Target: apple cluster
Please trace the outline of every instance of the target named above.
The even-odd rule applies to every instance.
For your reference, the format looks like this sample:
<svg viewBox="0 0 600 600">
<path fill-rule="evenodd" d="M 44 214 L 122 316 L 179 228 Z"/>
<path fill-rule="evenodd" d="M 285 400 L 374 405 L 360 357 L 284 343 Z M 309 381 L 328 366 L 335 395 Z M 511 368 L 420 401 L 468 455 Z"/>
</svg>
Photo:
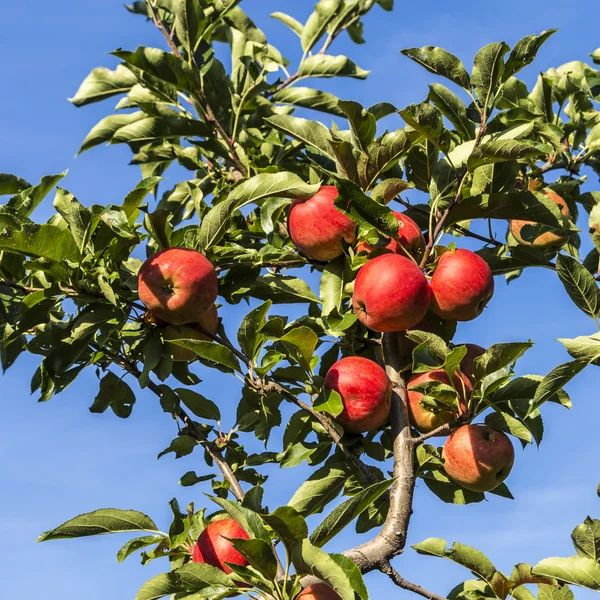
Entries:
<svg viewBox="0 0 600 600">
<path fill-rule="evenodd" d="M 416 260 L 425 249 L 425 239 L 418 225 L 405 214 L 393 212 L 399 226 L 397 239 L 391 239 L 378 255 L 368 259 L 359 270 L 354 283 L 352 305 L 359 321 L 368 329 L 378 332 L 401 332 L 411 329 L 427 329 L 426 322 L 429 311 L 443 320 L 470 321 L 479 316 L 493 295 L 494 281 L 490 268 L 480 256 L 466 249 L 449 250 L 440 255 L 430 280 Z M 342 398 L 343 410 L 336 418 L 346 432 L 356 434 L 369 432 L 385 424 L 389 415 L 392 393 L 392 384 L 385 371 L 374 361 L 359 356 L 347 356 L 336 362 L 326 374 L 324 390 L 335 390 Z M 445 442 L 442 455 L 446 472 L 455 482 L 468 489 L 481 492 L 493 490 L 508 476 L 514 461 L 514 449 L 508 437 L 503 433 L 482 425 L 464 424 L 452 433 Z M 411 425 L 420 433 L 428 433 L 460 419 L 468 421 L 468 405 L 473 389 L 473 361 L 485 350 L 470 343 L 460 368 L 455 372 L 452 381 L 443 369 L 413 374 L 408 379 L 408 414 Z M 343 243 L 355 244 L 357 224 L 336 208 L 337 189 L 333 186 L 322 186 L 316 195 L 306 200 L 295 200 L 290 207 L 288 225 L 290 238 L 300 252 L 313 260 L 329 261 L 343 254 Z M 460 399 L 455 410 L 433 408 L 422 403 L 424 393 L 414 388 L 429 382 L 439 382 L 454 387 Z M 375 248 L 364 242 L 358 242 L 355 251 L 370 256 Z M 511 225 L 515 232 L 530 224 L 514 221 Z M 549 196 L 561 206 L 549 191 Z"/>
</svg>

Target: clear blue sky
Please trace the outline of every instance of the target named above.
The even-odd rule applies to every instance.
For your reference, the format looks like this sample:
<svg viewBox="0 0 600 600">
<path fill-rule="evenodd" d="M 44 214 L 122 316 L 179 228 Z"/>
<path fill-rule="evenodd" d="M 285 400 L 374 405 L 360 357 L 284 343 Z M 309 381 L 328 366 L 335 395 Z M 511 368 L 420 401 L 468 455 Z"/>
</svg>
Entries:
<svg viewBox="0 0 600 600">
<path fill-rule="evenodd" d="M 142 582 L 169 566 L 157 562 L 142 568 L 134 556 L 118 566 L 114 553 L 128 537 L 122 536 L 33 544 L 38 534 L 79 513 L 102 507 L 134 508 L 151 515 L 163 529 L 169 523 L 168 501 L 175 495 L 183 506 L 192 499 L 202 506 L 204 487 L 182 488 L 176 482 L 186 470 L 204 470 L 199 454 L 176 461 L 170 455 L 156 462 L 156 456 L 176 434 L 173 422 L 160 410 L 153 396 L 141 392 L 131 419 L 121 421 L 111 414 L 93 415 L 87 410 L 98 388 L 93 372 L 84 374 L 71 388 L 46 404 L 37 404 L 28 391 L 36 360 L 22 357 L 2 380 L 2 416 L 0 420 L 0 577 L 3 598 L 41 597 L 47 600 L 132 599 Z M 137 168 L 127 166 L 131 154 L 126 147 L 100 148 L 73 158 L 83 137 L 102 116 L 109 113 L 113 102 L 77 110 L 66 101 L 93 66 L 116 64 L 106 53 L 119 47 L 133 49 L 138 45 L 160 45 L 159 35 L 140 18 L 127 14 L 119 0 L 63 2 L 9 2 L 3 9 L 0 74 L 0 171 L 16 173 L 34 182 L 42 175 L 70 169 L 64 185 L 84 203 L 118 203 L 140 178 Z M 544 557 L 572 554 L 569 532 L 589 514 L 600 517 L 600 501 L 594 492 L 600 476 L 597 459 L 598 383 L 600 371 L 591 367 L 568 386 L 575 407 L 569 412 L 555 405 L 545 407 L 546 433 L 542 448 L 517 449 L 516 465 L 508 482 L 516 501 L 491 497 L 490 502 L 464 507 L 444 505 L 419 484 L 409 543 L 433 536 L 470 544 L 487 553 L 499 569 L 510 572 L 515 562 L 535 562 Z M 343 40 L 334 47 L 337 52 L 349 52 L 359 65 L 373 71 L 367 82 L 344 81 L 322 86 L 345 98 L 357 99 L 366 105 L 386 100 L 400 107 L 423 99 L 432 76 L 398 54 L 401 48 L 430 44 L 445 47 L 470 64 L 475 51 L 487 42 L 505 40 L 511 44 L 522 36 L 556 26 L 562 29 L 541 50 L 538 61 L 523 74 L 529 84 L 539 71 L 574 59 L 584 60 L 599 44 L 600 5 L 590 2 L 582 12 L 557 0 L 509 0 L 493 5 L 470 0 L 457 3 L 436 1 L 398 2 L 394 14 L 375 9 L 365 22 L 366 46 L 357 47 Z M 553 272 L 531 271 L 508 287 L 498 277 L 497 292 L 483 319 L 461 325 L 456 340 L 489 345 L 495 342 L 533 339 L 537 344 L 519 364 L 519 373 L 545 373 L 567 357 L 556 338 L 594 333 L 594 323 L 573 307 Z M 446 561 L 422 557 L 409 550 L 394 563 L 403 576 L 443 595 L 470 574 Z M 246 0 L 243 5 L 289 59 L 297 58 L 297 41 L 282 25 L 267 18 L 270 11 L 284 10 L 303 20 L 314 3 L 302 0 Z M 209 376 L 202 391 L 220 405 L 227 416 L 235 404 L 237 386 L 224 376 Z M 267 487 L 270 507 L 286 503 L 303 470 L 281 470 Z M 374 600 L 386 593 L 406 597 L 379 574 L 367 577 Z M 221 311 L 230 332 L 235 333 L 241 315 L 236 308 Z M 329 546 L 338 551 L 352 543 L 351 529 Z M 36 216 L 46 219 L 51 208 L 49 198 Z M 592 174 L 587 189 L 598 189 L 597 178 Z M 591 592 L 577 590 L 577 598 L 591 597 Z M 279 450 L 275 435 L 271 450 Z"/>
</svg>

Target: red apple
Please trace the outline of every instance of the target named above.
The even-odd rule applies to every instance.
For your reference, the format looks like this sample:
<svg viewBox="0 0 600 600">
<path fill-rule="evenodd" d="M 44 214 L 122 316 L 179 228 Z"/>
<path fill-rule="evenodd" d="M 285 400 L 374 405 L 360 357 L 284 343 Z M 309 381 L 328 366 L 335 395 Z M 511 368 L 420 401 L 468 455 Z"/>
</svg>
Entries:
<svg viewBox="0 0 600 600">
<path fill-rule="evenodd" d="M 356 223 L 335 208 L 334 201 L 338 195 L 337 189 L 333 186 L 321 186 L 317 194 L 307 200 L 297 199 L 291 204 L 288 216 L 288 227 L 290 238 L 300 252 L 312 259 L 320 261 L 330 261 L 344 253 L 341 243 L 343 239 L 350 244 L 356 240 Z"/>
<path fill-rule="evenodd" d="M 385 254 L 368 261 L 359 271 L 355 281 L 352 303 L 355 312 L 361 323 L 370 329 L 381 332 L 404 331 L 413 327 L 423 319 L 430 305 L 431 293 L 426 277 L 415 262 L 408 258 L 394 254 Z"/>
<path fill-rule="evenodd" d="M 459 321 L 470 321 L 479 316 L 493 295 L 494 291 L 494 282 L 492 273 L 487 263 L 479 256 L 473 252 L 465 249 L 456 249 L 445 252 L 440 258 L 430 282 L 432 296 L 431 301 L 432 311 L 441 318 Z"/>
<path fill-rule="evenodd" d="M 324 386 L 326 390 L 334 390 L 339 393 L 342 399 L 344 410 L 336 418 L 346 431 L 352 433 L 364 433 L 381 426 L 387 420 L 390 408 L 392 385 L 385 371 L 375 362 L 365 358 L 356 356 L 340 358 L 329 370 L 325 378 Z"/>
<path fill-rule="evenodd" d="M 557 233 L 546 226 L 541 225 L 531 221 L 523 220 L 511 220 L 509 223 L 509 228 L 512 235 L 519 244 L 536 247 L 542 249 L 561 246 L 568 240 L 567 236 Z M 564 218 L 565 226 L 571 217 L 570 211 L 564 199 L 550 189 L 546 189 L 542 192 L 555 203 L 559 208 Z"/>
<path fill-rule="evenodd" d="M 324 583 L 316 583 L 318 584 L 313 584 L 305 588 L 296 598 L 296 600 L 341 600 L 341 598 L 333 588 Z"/>
<path fill-rule="evenodd" d="M 411 390 L 412 386 L 432 381 L 438 381 L 450 385 L 450 379 L 443 369 L 412 375 L 407 382 L 408 394 L 408 411 L 411 424 L 421 433 L 428 433 L 441 426 L 457 419 L 459 415 L 458 407 L 456 411 L 442 409 L 436 411 L 419 404 L 424 394 L 416 390 Z M 458 391 L 462 412 L 467 409 L 467 401 L 472 391 L 472 384 L 464 374 L 462 379 L 455 373 L 454 378 L 454 387 Z"/>
<path fill-rule="evenodd" d="M 138 290 L 139 298 L 153 315 L 170 324 L 178 325 L 199 322 L 204 314 L 215 302 L 218 292 L 218 280 L 214 267 L 203 254 L 194 250 L 182 248 L 170 248 L 155 253 L 143 263 L 138 275 Z"/>
<path fill-rule="evenodd" d="M 218 312 L 214 304 L 202 317 L 198 324 L 178 325 L 169 325 L 161 330 L 163 338 L 166 342 L 165 346 L 175 362 L 188 362 L 195 359 L 196 355 L 193 351 L 174 344 L 169 343 L 170 340 L 181 339 L 189 339 L 209 341 L 213 339 L 202 331 L 215 335 L 218 330 Z"/>
<path fill-rule="evenodd" d="M 224 519 L 211 523 L 203 530 L 194 546 L 192 558 L 193 562 L 205 563 L 222 570 L 228 574 L 233 571 L 225 564 L 228 563 L 244 566 L 248 565 L 246 558 L 235 549 L 232 543 L 228 538 L 233 539 L 237 538 L 246 539 L 250 538 L 239 523 L 233 519 Z"/>
<path fill-rule="evenodd" d="M 476 344 L 466 343 L 468 344 L 455 344 L 458 346 L 464 345 L 467 349 L 467 352 L 461 363 L 461 369 L 462 373 L 468 377 L 472 382 L 474 379 L 474 375 L 473 366 L 474 360 L 484 354 L 486 350 L 482 347 Z"/>
<path fill-rule="evenodd" d="M 442 453 L 445 471 L 450 478 L 463 487 L 473 491 L 484 492 L 493 490 L 504 481 L 511 471 L 514 461 L 514 448 L 508 436 L 504 433 L 483 425 L 466 425 L 453 432 L 445 442 Z"/>
<path fill-rule="evenodd" d="M 406 255 L 405 251 L 417 255 L 421 254 L 425 248 L 425 239 L 420 229 L 413 219 L 402 213 L 393 211 L 393 215 L 399 221 L 398 240 L 391 239 L 385 247 L 386 250 L 395 254 Z M 372 246 L 365 242 L 360 242 L 356 248 L 357 252 L 365 251 L 364 252 L 371 253 L 378 246 Z"/>
</svg>

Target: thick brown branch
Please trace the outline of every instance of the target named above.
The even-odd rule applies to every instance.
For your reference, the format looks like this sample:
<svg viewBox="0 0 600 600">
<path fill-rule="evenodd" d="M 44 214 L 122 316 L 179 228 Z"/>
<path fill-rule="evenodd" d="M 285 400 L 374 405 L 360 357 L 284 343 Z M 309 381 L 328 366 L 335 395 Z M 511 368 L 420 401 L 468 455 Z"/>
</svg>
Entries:
<svg viewBox="0 0 600 600">
<path fill-rule="evenodd" d="M 406 383 L 401 374 L 401 356 L 398 333 L 385 333 L 383 339 L 383 344 L 386 370 L 393 384 L 393 391 L 390 421 L 393 436 L 394 470 L 394 480 L 391 490 L 388 514 L 381 530 L 374 539 L 344 553 L 357 564 L 363 573 L 379 568 L 382 563 L 399 554 L 404 550 L 408 528 L 412 511 L 412 503 L 415 484 L 414 453 L 407 413 Z"/>
<path fill-rule="evenodd" d="M 391 565 L 388 561 L 384 561 L 380 566 L 380 571 L 389 576 L 392 581 L 400 588 L 410 591 L 430 600 L 448 600 L 444 597 L 440 596 L 404 579 Z"/>
</svg>

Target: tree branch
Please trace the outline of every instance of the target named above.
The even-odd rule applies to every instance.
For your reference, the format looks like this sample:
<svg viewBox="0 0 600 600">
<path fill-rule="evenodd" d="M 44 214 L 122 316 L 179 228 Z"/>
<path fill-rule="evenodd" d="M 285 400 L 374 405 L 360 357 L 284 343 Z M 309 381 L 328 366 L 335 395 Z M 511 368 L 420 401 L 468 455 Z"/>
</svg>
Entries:
<svg viewBox="0 0 600 600">
<path fill-rule="evenodd" d="M 386 333 L 383 337 L 383 343 L 386 371 L 393 385 L 393 392 L 390 419 L 393 439 L 394 467 L 394 481 L 391 489 L 388 513 L 383 527 L 374 539 L 343 553 L 356 563 L 363 573 L 380 568 L 383 562 L 399 554 L 404 550 L 408 528 L 412 511 L 412 505 L 415 483 L 414 452 L 408 419 L 406 383 L 400 373 L 401 367 L 401 356 L 398 333 Z"/>
<path fill-rule="evenodd" d="M 391 565 L 388 561 L 384 561 L 380 567 L 381 572 L 389 576 L 392 581 L 400 588 L 410 591 L 430 600 L 448 600 L 444 597 L 440 596 L 404 579 Z"/>
</svg>

